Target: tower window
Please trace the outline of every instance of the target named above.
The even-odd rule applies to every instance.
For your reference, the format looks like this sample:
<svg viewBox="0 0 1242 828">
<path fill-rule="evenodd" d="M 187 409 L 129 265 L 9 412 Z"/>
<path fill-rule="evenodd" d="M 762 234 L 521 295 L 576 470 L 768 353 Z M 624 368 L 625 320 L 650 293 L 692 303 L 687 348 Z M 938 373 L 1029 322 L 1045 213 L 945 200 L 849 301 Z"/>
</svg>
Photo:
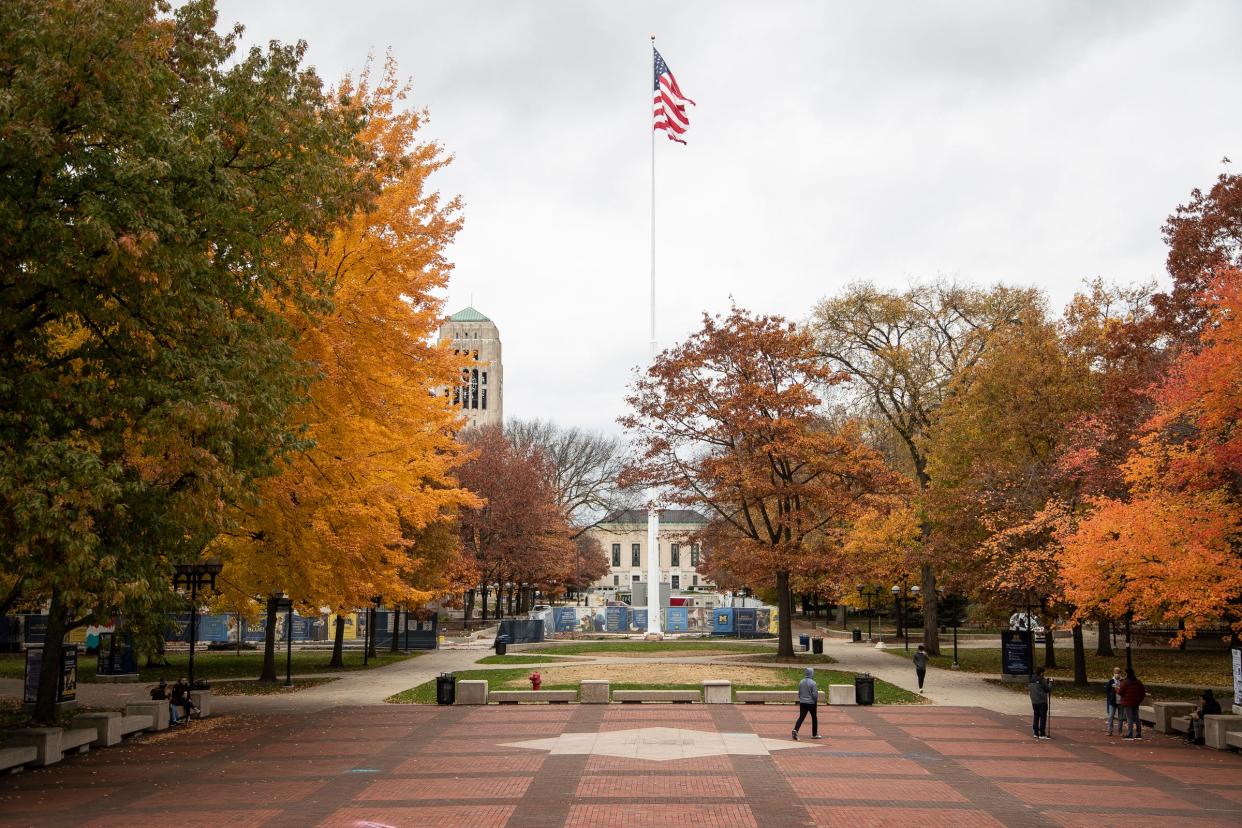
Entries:
<svg viewBox="0 0 1242 828">
<path fill-rule="evenodd" d="M 611 547 L 611 565 L 614 567 L 621 567 L 621 543 L 614 543 Z"/>
<path fill-rule="evenodd" d="M 481 393 L 481 406 L 482 410 L 487 410 L 487 388 L 483 386 Z"/>
<path fill-rule="evenodd" d="M 636 567 L 641 566 L 641 561 L 640 544 L 636 543 L 631 545 L 631 566 Z"/>
<path fill-rule="evenodd" d="M 680 548 L 679 544 L 670 544 L 670 562 L 671 566 L 676 567 L 680 566 Z"/>
</svg>

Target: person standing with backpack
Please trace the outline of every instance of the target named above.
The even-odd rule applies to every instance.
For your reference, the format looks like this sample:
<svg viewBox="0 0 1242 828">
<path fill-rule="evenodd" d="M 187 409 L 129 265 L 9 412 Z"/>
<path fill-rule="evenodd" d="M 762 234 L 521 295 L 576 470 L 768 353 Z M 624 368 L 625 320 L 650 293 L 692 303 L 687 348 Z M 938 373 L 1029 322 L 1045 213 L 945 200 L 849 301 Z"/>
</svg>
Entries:
<svg viewBox="0 0 1242 828">
<path fill-rule="evenodd" d="M 915 666 L 918 688 L 922 692 L 929 658 L 923 645 L 919 644 L 916 652 L 913 657 L 913 662 Z"/>
<path fill-rule="evenodd" d="M 1051 738 L 1047 734 L 1049 700 L 1052 689 L 1052 681 L 1044 676 L 1045 668 L 1041 666 L 1035 668 L 1035 672 L 1029 683 L 1029 691 L 1033 712 L 1032 723 L 1033 735 L 1035 739 L 1047 740 Z"/>
<path fill-rule="evenodd" d="M 1142 723 L 1139 714 L 1139 707 L 1146 695 L 1145 686 L 1137 677 L 1132 668 L 1126 670 L 1126 678 L 1122 681 L 1118 692 L 1121 706 L 1125 714 L 1126 734 L 1122 740 L 1142 740 Z"/>
</svg>

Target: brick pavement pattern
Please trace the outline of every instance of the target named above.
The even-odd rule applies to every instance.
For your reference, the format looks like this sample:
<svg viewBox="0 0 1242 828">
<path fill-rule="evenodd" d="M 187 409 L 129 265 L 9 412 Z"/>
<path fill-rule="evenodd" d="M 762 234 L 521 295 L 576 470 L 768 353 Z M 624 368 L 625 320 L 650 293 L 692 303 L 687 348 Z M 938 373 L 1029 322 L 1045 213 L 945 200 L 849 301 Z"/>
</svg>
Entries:
<svg viewBox="0 0 1242 828">
<path fill-rule="evenodd" d="M 232 715 L 205 727 L 145 736 L 119 747 L 65 760 L 61 765 L 0 779 L 0 826 L 123 826 L 136 825 L 382 828 L 404 826 L 614 826 L 618 828 L 724 826 L 1051 826 L 1220 828 L 1242 826 L 1242 756 L 1179 743 L 1157 733 L 1138 743 L 1105 736 L 1101 720 L 1054 718 L 1052 743 L 1031 740 L 1026 718 L 975 708 L 921 707 L 821 708 L 822 741 L 762 755 L 726 754 L 666 761 L 522 749 L 507 742 L 644 728 L 667 728 L 787 739 L 795 709 L 788 706 L 599 706 L 472 708 L 374 705 L 278 715 Z"/>
</svg>

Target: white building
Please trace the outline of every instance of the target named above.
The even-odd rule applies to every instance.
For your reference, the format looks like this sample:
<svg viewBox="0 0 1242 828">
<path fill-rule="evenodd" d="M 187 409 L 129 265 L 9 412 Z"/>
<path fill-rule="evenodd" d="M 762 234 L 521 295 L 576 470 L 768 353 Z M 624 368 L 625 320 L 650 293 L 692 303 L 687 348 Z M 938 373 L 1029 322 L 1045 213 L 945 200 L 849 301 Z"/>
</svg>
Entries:
<svg viewBox="0 0 1242 828">
<path fill-rule="evenodd" d="M 643 510 L 629 510 L 612 515 L 589 531 L 599 540 L 610 563 L 610 572 L 594 583 L 594 587 L 628 589 L 631 583 L 647 581 L 647 512 Z M 690 535 L 704 527 L 708 521 L 695 510 L 660 510 L 657 550 L 661 582 L 670 586 L 673 591 L 692 588 L 715 587 L 698 572 L 700 549 L 698 544 L 690 542 Z"/>
<path fill-rule="evenodd" d="M 488 318 L 472 307 L 468 307 L 446 318 L 439 329 L 439 342 L 450 342 L 454 353 L 468 357 L 468 366 L 462 369 L 462 383 L 451 389 L 445 389 L 444 394 L 451 397 L 453 404 L 460 407 L 466 418 L 466 426 L 503 423 L 503 375 L 501 343 L 497 326 Z"/>
</svg>

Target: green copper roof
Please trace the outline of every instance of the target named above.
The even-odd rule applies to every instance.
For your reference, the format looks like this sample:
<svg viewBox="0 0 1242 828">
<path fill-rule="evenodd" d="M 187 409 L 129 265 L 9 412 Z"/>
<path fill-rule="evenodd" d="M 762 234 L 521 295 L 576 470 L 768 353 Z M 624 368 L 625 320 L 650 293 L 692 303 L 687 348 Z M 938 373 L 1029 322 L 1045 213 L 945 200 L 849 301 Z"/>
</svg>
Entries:
<svg viewBox="0 0 1242 828">
<path fill-rule="evenodd" d="M 472 307 L 466 307 L 466 308 L 453 314 L 450 318 L 451 321 L 464 322 L 487 322 L 492 320 L 487 317 Z"/>
</svg>

